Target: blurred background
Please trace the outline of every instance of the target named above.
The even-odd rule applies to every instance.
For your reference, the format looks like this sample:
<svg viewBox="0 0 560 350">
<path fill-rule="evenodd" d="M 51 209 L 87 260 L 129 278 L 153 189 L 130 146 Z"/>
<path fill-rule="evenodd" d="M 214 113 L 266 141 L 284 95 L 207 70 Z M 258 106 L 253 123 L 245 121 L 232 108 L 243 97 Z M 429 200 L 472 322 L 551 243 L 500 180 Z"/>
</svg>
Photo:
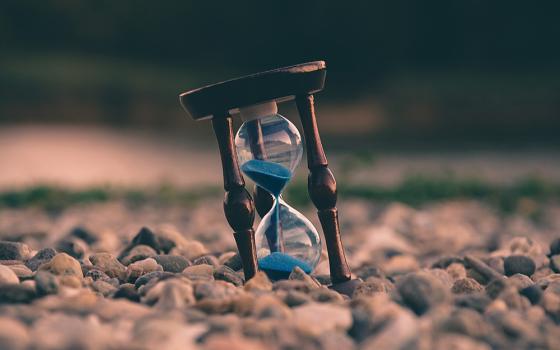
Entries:
<svg viewBox="0 0 560 350">
<path fill-rule="evenodd" d="M 0 188 L 11 189 L 38 184 L 85 187 L 111 184 L 128 187 L 156 186 L 166 184 L 188 187 L 221 186 L 220 164 L 209 122 L 192 122 L 179 106 L 178 96 L 181 92 L 207 84 L 267 69 L 320 59 L 326 60 L 328 69 L 326 90 L 316 96 L 320 130 L 338 179 L 346 184 L 397 185 L 411 176 L 456 177 L 502 183 L 534 178 L 552 181 L 560 178 L 560 164 L 557 150 L 560 143 L 560 28 L 555 2 L 447 1 L 284 1 L 273 4 L 261 1 L 77 1 L 57 0 L 27 1 L 5 0 L 0 7 Z M 290 103 L 281 106 L 281 112 L 298 124 L 295 108 Z"/>
</svg>

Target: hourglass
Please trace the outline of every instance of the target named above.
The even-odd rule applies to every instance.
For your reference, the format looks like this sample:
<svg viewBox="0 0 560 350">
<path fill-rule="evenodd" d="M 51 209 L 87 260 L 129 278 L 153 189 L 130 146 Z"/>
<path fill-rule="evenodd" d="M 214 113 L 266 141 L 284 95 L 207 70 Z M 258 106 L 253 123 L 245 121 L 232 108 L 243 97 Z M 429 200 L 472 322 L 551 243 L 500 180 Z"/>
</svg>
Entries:
<svg viewBox="0 0 560 350">
<path fill-rule="evenodd" d="M 318 212 L 328 254 L 332 288 L 350 295 L 359 281 L 352 279 L 341 241 L 338 220 L 336 183 L 328 164 L 320 139 L 315 115 L 313 94 L 323 89 L 326 73 L 325 61 L 316 61 L 259 73 L 226 81 L 186 92 L 180 95 L 180 103 L 194 120 L 211 119 L 221 155 L 225 191 L 224 210 L 227 219 L 234 232 L 234 236 L 242 262 L 246 280 L 251 279 L 259 268 L 273 279 L 287 278 L 296 266 L 308 273 L 312 273 L 321 256 L 321 241 L 318 232 L 309 220 L 282 199 L 282 192 L 289 182 L 303 154 L 302 139 L 297 129 L 289 120 L 278 114 L 277 103 L 295 100 L 303 130 L 309 171 L 308 184 L 309 195 Z M 253 180 L 256 185 L 253 198 L 245 188 L 243 174 Z M 239 114 L 243 122 L 234 139 L 232 124 L 232 116 Z M 255 233 L 253 229 L 255 207 L 262 219 Z"/>
</svg>

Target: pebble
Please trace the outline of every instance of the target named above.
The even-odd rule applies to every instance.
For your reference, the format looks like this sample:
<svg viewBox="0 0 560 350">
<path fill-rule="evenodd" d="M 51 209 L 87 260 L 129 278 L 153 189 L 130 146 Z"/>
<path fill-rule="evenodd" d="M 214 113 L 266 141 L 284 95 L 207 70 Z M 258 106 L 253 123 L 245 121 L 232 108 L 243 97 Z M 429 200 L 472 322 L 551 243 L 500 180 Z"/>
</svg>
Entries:
<svg viewBox="0 0 560 350">
<path fill-rule="evenodd" d="M 212 255 L 205 255 L 198 258 L 193 261 L 193 265 L 209 265 L 214 267 L 215 268 L 219 267 L 220 265 L 218 260 L 219 259 Z"/>
<path fill-rule="evenodd" d="M 145 298 L 146 302 L 149 304 L 155 304 L 154 307 L 162 311 L 170 311 L 182 309 L 190 305 L 195 304 L 196 300 L 195 299 L 192 285 L 185 283 L 179 279 L 169 279 L 160 282 L 150 289 Z"/>
<path fill-rule="evenodd" d="M 34 256 L 25 263 L 27 267 L 31 269 L 32 271 L 36 271 L 40 265 L 41 265 L 51 260 L 57 253 L 55 249 L 51 248 L 46 248 L 39 250 Z"/>
<path fill-rule="evenodd" d="M 287 291 L 294 290 L 306 293 L 309 293 L 313 288 L 307 282 L 299 280 L 278 280 L 280 281 L 275 281 L 273 284 L 273 290 L 282 290 Z"/>
<path fill-rule="evenodd" d="M 292 314 L 292 310 L 276 297 L 272 295 L 264 295 L 259 297 L 254 301 L 253 312 L 253 316 L 259 319 L 266 319 L 270 318 L 277 319 L 288 319 Z"/>
<path fill-rule="evenodd" d="M 123 265 L 127 266 L 132 263 L 137 261 L 146 259 L 147 258 L 154 257 L 159 254 L 151 246 L 145 245 L 140 244 L 133 247 L 127 254 L 127 255 L 120 259 Z"/>
<path fill-rule="evenodd" d="M 194 281 L 197 280 L 207 281 L 214 280 L 214 268 L 212 265 L 204 264 L 194 265 L 188 267 L 183 270 L 182 275 Z"/>
<path fill-rule="evenodd" d="M 406 275 L 397 282 L 397 289 L 404 303 L 417 314 L 421 315 L 428 311 L 430 308 L 447 300 L 449 295 L 448 291 L 439 280 L 425 272 L 419 272 Z"/>
<path fill-rule="evenodd" d="M 164 255 L 158 255 L 153 257 L 156 262 L 161 265 L 164 271 L 175 273 L 179 273 L 183 271 L 187 267 L 192 264 L 187 259 L 182 256 Z"/>
<path fill-rule="evenodd" d="M 112 255 L 108 253 L 97 253 L 90 256 L 89 260 L 93 265 L 97 269 L 105 273 L 108 277 L 113 278 L 117 278 L 121 280 L 124 280 L 127 268 L 123 265 Z"/>
<path fill-rule="evenodd" d="M 397 255 L 392 257 L 384 263 L 382 265 L 382 269 L 387 276 L 393 277 L 399 275 L 403 275 L 412 272 L 418 271 L 420 269 L 417 259 L 410 255 Z"/>
<path fill-rule="evenodd" d="M 430 266 L 433 268 L 446 269 L 451 265 L 459 265 L 464 266 L 464 261 L 461 257 L 457 256 L 443 256 L 439 258 Z"/>
<path fill-rule="evenodd" d="M 195 241 L 189 241 L 191 242 L 183 243 L 180 247 L 176 247 L 171 250 L 169 254 L 174 255 L 179 255 L 184 257 L 190 260 L 193 260 L 202 256 L 208 254 L 208 250 L 206 248 L 201 242 Z"/>
<path fill-rule="evenodd" d="M 244 286 L 244 290 L 248 291 L 257 292 L 266 292 L 272 290 L 273 284 L 265 273 L 261 271 L 257 271 L 254 277 L 247 281 Z"/>
<path fill-rule="evenodd" d="M 15 319 L 6 317 L 4 316 L 0 316 L 0 349 L 19 350 L 24 350 L 28 348 L 30 343 L 30 338 L 29 333 L 25 325 L 21 322 Z"/>
<path fill-rule="evenodd" d="M 82 269 L 79 262 L 77 260 L 65 253 L 57 253 L 49 262 L 42 264 L 39 268 L 39 270 L 45 270 L 59 276 L 72 276 L 78 278 L 80 281 L 83 277 Z"/>
<path fill-rule="evenodd" d="M 22 261 L 27 259 L 31 253 L 30 248 L 26 244 L 17 242 L 0 241 L 0 260 L 18 260 Z"/>
<path fill-rule="evenodd" d="M 484 288 L 475 280 L 471 278 L 463 278 L 455 281 L 451 289 L 452 293 L 457 294 L 467 294 L 476 293 L 484 290 Z"/>
<path fill-rule="evenodd" d="M 104 297 L 108 297 L 111 294 L 117 290 L 118 289 L 114 286 L 102 280 L 97 280 L 92 283 L 91 288 L 95 291 L 102 294 Z"/>
<path fill-rule="evenodd" d="M 365 297 L 369 297 L 381 293 L 389 294 L 395 289 L 394 285 L 389 281 L 383 278 L 371 277 L 362 283 L 357 286 L 353 293 L 352 298 Z"/>
<path fill-rule="evenodd" d="M 335 331 L 347 331 L 352 325 L 352 315 L 350 310 L 345 307 L 336 305 L 320 303 L 307 303 L 301 306 L 292 308 L 293 315 L 292 319 L 296 326 L 314 335 L 318 336 L 326 332 Z"/>
<path fill-rule="evenodd" d="M 447 266 L 446 270 L 449 275 L 453 281 L 459 280 L 467 277 L 467 273 L 465 268 L 463 264 L 461 263 L 452 263 Z"/>
<path fill-rule="evenodd" d="M 79 238 L 69 236 L 71 237 L 66 237 L 59 241 L 55 247 L 58 252 L 62 252 L 67 254 L 77 259 L 80 259 L 84 257 L 88 250 L 88 245 L 84 241 Z"/>
<path fill-rule="evenodd" d="M 98 236 L 92 231 L 85 227 L 81 226 L 76 226 L 70 231 L 69 236 L 75 237 L 80 239 L 86 243 L 86 244 L 91 245 L 97 242 L 98 240 Z"/>
<path fill-rule="evenodd" d="M 480 313 L 483 313 L 487 307 L 492 301 L 488 296 L 484 294 L 477 293 L 475 294 L 462 294 L 455 297 L 454 304 L 459 307 L 472 309 Z"/>
<path fill-rule="evenodd" d="M 223 263 L 224 265 L 229 267 L 230 268 L 235 271 L 238 271 L 242 269 L 242 261 L 240 256 L 237 252 L 233 255 Z"/>
<path fill-rule="evenodd" d="M 500 293 L 507 288 L 508 284 L 506 280 L 502 278 L 497 279 L 493 280 L 485 286 L 485 290 L 487 295 L 492 299 L 493 299 L 497 298 Z"/>
<path fill-rule="evenodd" d="M 17 275 L 20 280 L 27 280 L 32 278 L 33 276 L 33 271 L 31 271 L 28 267 L 23 264 L 17 264 L 13 265 L 10 265 L 9 268 Z"/>
<path fill-rule="evenodd" d="M 139 261 L 135 262 L 131 264 L 126 267 L 126 276 L 124 280 L 130 283 L 134 283 L 139 277 L 148 273 L 156 271 L 163 271 L 162 266 L 157 263 L 153 258 L 149 258 Z"/>
<path fill-rule="evenodd" d="M 551 256 L 556 255 L 560 255 L 560 238 L 555 238 L 557 239 L 552 240 L 549 247 Z"/>
<path fill-rule="evenodd" d="M 15 284 L 19 283 L 19 279 L 15 272 L 9 267 L 8 266 L 0 265 L 0 284 Z"/>
<path fill-rule="evenodd" d="M 308 294 L 294 290 L 289 290 L 285 295 L 283 299 L 285 304 L 290 307 L 294 307 L 302 305 L 311 301 L 312 301 L 312 299 Z"/>
<path fill-rule="evenodd" d="M 543 294 L 542 290 L 539 286 L 535 285 L 531 285 L 529 286 L 524 288 L 520 290 L 519 291 L 520 294 L 524 296 L 534 305 L 539 303 L 541 299 Z"/>
<path fill-rule="evenodd" d="M 320 283 L 315 279 L 311 276 L 304 272 L 300 267 L 296 266 L 295 266 L 289 276 L 289 280 L 296 280 L 305 282 L 309 287 L 311 289 L 321 288 L 322 287 Z"/>
<path fill-rule="evenodd" d="M 244 281 L 242 277 L 233 270 L 230 268 L 224 265 L 223 265 L 219 267 L 214 271 L 213 276 L 216 280 L 220 280 L 228 282 L 233 284 L 236 286 L 242 286 Z"/>
<path fill-rule="evenodd" d="M 37 295 L 35 289 L 23 284 L 2 284 L 0 287 L 0 304 L 11 303 L 28 303 L 35 299 Z"/>
<path fill-rule="evenodd" d="M 140 302 L 140 296 L 137 291 L 137 290 L 133 284 L 125 283 L 121 285 L 120 285 L 117 291 L 114 293 L 113 298 L 116 299 L 126 299 L 133 302 Z"/>
<path fill-rule="evenodd" d="M 142 245 L 150 246 L 153 249 L 158 253 L 160 252 L 160 245 L 156 236 L 149 228 L 143 227 L 133 238 L 128 246 L 124 248 L 120 255 L 118 256 L 118 260 L 122 261 L 130 252 L 135 246 Z"/>
<path fill-rule="evenodd" d="M 506 276 L 511 276 L 518 273 L 523 275 L 530 276 L 535 272 L 536 268 L 534 261 L 530 258 L 526 256 L 522 255 L 512 255 L 504 258 L 504 271 Z"/>
<path fill-rule="evenodd" d="M 134 285 L 137 289 L 144 285 L 145 285 L 150 281 L 154 279 L 158 280 L 174 276 L 174 274 L 169 272 L 159 271 L 154 271 L 145 274 L 136 279 Z"/>
<path fill-rule="evenodd" d="M 321 303 L 337 303 L 341 302 L 345 300 L 343 296 L 337 292 L 323 286 L 323 287 L 312 290 L 308 295 L 315 301 Z"/>
<path fill-rule="evenodd" d="M 523 289 L 534 284 L 534 282 L 528 276 L 521 274 L 514 274 L 507 279 L 508 283 L 509 284 L 513 286 L 519 290 Z"/>
<path fill-rule="evenodd" d="M 550 258 L 550 267 L 554 272 L 559 273 L 560 273 L 560 254 L 555 254 L 557 255 L 552 255 Z"/>
<path fill-rule="evenodd" d="M 36 284 L 36 289 L 37 295 L 42 296 L 54 294 L 57 294 L 59 290 L 59 283 L 55 275 L 49 272 L 45 271 L 38 271 L 34 277 Z"/>
</svg>

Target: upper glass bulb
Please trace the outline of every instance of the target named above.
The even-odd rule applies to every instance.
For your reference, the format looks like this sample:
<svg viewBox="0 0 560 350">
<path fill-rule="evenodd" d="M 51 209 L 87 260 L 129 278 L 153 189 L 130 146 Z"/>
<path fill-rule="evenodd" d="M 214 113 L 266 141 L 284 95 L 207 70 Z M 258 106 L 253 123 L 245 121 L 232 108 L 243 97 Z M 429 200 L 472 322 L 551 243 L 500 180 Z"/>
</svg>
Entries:
<svg viewBox="0 0 560 350">
<path fill-rule="evenodd" d="M 303 151 L 302 139 L 297 129 L 294 124 L 284 117 L 277 113 L 276 104 L 271 105 L 267 104 L 257 106 L 259 110 L 251 110 L 241 109 L 242 117 L 245 121 L 236 134 L 235 141 L 240 166 L 251 160 L 261 160 L 282 165 L 293 173 L 302 157 Z"/>
</svg>

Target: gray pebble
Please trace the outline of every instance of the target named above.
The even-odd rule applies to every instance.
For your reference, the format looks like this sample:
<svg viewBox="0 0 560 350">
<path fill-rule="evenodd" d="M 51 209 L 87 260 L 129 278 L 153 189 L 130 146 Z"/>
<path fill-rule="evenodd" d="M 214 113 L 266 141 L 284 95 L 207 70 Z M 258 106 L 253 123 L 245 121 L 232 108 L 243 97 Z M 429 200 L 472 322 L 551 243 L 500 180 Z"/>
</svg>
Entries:
<svg viewBox="0 0 560 350">
<path fill-rule="evenodd" d="M 480 313 L 484 312 L 486 308 L 492 301 L 487 295 L 479 293 L 473 294 L 464 294 L 456 296 L 455 299 L 454 304 L 459 307 L 472 309 Z"/>
<path fill-rule="evenodd" d="M 36 271 L 40 265 L 49 261 L 57 254 L 56 250 L 52 248 L 45 248 L 40 250 L 39 250 L 34 256 L 25 263 L 27 267 L 31 269 L 32 271 Z"/>
<path fill-rule="evenodd" d="M 0 260 L 21 260 L 19 261 L 25 260 L 30 256 L 31 251 L 27 245 L 23 243 L 15 242 L 4 241 L 0 241 Z"/>
<path fill-rule="evenodd" d="M 427 273 L 423 272 L 409 274 L 400 279 L 397 284 L 397 289 L 404 303 L 417 314 L 421 315 L 428 311 L 432 307 L 446 301 L 448 298 L 448 291 L 439 280 Z"/>
<path fill-rule="evenodd" d="M 58 293 L 59 288 L 59 284 L 56 276 L 49 272 L 45 271 L 38 271 L 34 277 L 36 284 L 36 291 L 39 296 L 43 296 Z"/>
<path fill-rule="evenodd" d="M 76 237 L 70 237 L 72 236 L 61 239 L 57 244 L 55 249 L 59 252 L 63 252 L 77 259 L 83 258 L 88 250 L 88 245 L 82 240 Z"/>
<path fill-rule="evenodd" d="M 560 254 L 555 254 L 557 255 L 552 255 L 550 258 L 550 267 L 554 272 L 559 273 L 560 273 Z"/>
<path fill-rule="evenodd" d="M 530 258 L 526 256 L 522 255 L 512 255 L 504 258 L 504 271 L 507 276 L 511 276 L 518 273 L 530 276 L 535 272 L 536 268 L 534 261 Z"/>
<path fill-rule="evenodd" d="M 180 273 L 187 267 L 191 265 L 188 259 L 181 256 L 171 255 L 158 255 L 153 257 L 159 265 L 161 265 L 164 271 L 175 273 Z"/>
<path fill-rule="evenodd" d="M 137 291 L 134 284 L 124 283 L 118 289 L 114 294 L 113 297 L 115 299 L 119 299 L 121 298 L 129 300 L 133 302 L 140 302 L 140 296 Z"/>
<path fill-rule="evenodd" d="M 128 265 L 137 261 L 143 260 L 147 258 L 154 257 L 159 254 L 152 247 L 145 245 L 139 245 L 135 246 L 120 260 L 122 264 L 128 266 Z"/>
<path fill-rule="evenodd" d="M 455 281 L 452 286 L 451 291 L 455 294 L 469 294 L 479 292 L 483 290 L 484 288 L 475 280 L 471 278 L 463 278 Z"/>
<path fill-rule="evenodd" d="M 383 278 L 371 277 L 366 280 L 366 281 L 362 283 L 357 286 L 353 293 L 352 298 L 367 297 L 375 295 L 379 293 L 383 293 L 387 294 L 394 290 L 394 285 L 389 281 Z"/>
<path fill-rule="evenodd" d="M 89 257 L 90 262 L 92 263 L 95 268 L 100 270 L 106 274 L 111 278 L 117 278 L 123 281 L 126 270 L 126 267 L 119 262 L 114 256 L 108 253 L 97 253 Z"/>
<path fill-rule="evenodd" d="M 37 295 L 35 289 L 26 285 L 22 284 L 4 284 L 0 286 L 0 304 L 9 303 L 28 303 L 35 299 Z"/>
<path fill-rule="evenodd" d="M 141 276 L 141 277 L 137 278 L 134 284 L 135 288 L 137 289 L 146 284 L 151 280 L 154 279 L 160 280 L 161 279 L 172 277 L 174 276 L 174 274 L 169 272 L 161 271 L 153 271 L 155 272 L 150 272 Z"/>
<path fill-rule="evenodd" d="M 224 265 L 219 267 L 214 271 L 213 275 L 216 280 L 220 280 L 228 282 L 233 284 L 236 286 L 242 286 L 244 281 L 242 277 L 238 275 L 235 271 L 228 267 Z"/>
<path fill-rule="evenodd" d="M 555 238 L 550 244 L 550 254 L 551 256 L 556 255 L 560 255 L 560 238 Z"/>
<path fill-rule="evenodd" d="M 285 295 L 283 299 L 284 299 L 284 303 L 290 307 L 295 307 L 309 302 L 313 300 L 311 298 L 308 294 L 295 290 L 289 290 Z"/>
<path fill-rule="evenodd" d="M 212 255 L 206 255 L 196 259 L 193 261 L 193 265 L 210 265 L 216 268 L 220 266 L 220 265 L 218 260 L 219 259 Z"/>
<path fill-rule="evenodd" d="M 230 268 L 235 271 L 238 271 L 242 269 L 242 262 L 239 253 L 236 253 L 223 263 L 225 264 L 224 265 Z"/>
</svg>

